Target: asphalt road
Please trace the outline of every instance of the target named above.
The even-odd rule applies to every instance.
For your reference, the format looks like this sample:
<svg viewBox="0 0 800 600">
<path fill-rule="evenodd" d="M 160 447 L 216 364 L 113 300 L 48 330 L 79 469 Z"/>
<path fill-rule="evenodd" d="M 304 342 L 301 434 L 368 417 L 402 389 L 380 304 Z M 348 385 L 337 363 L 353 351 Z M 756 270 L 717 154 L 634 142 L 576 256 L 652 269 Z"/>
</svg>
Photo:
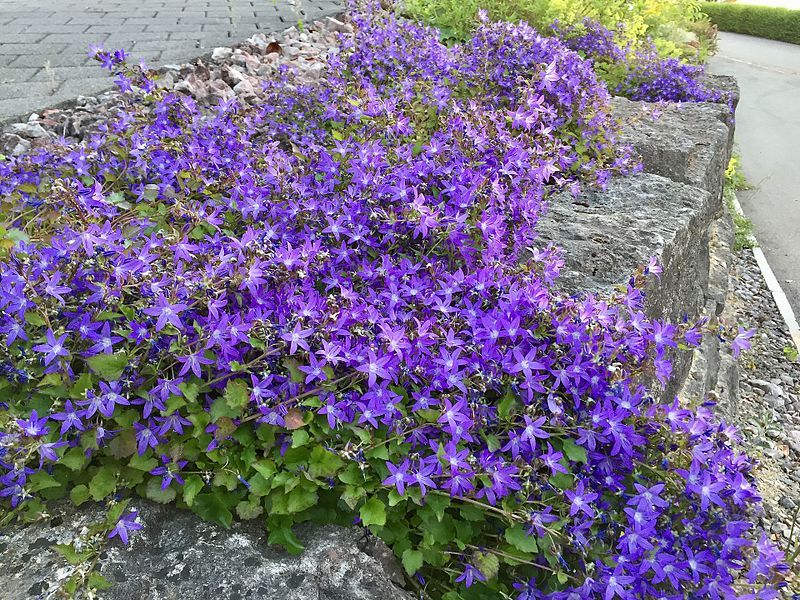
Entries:
<svg viewBox="0 0 800 600">
<path fill-rule="evenodd" d="M 737 78 L 742 93 L 736 116 L 736 141 L 743 171 L 752 189 L 740 192 L 738 196 L 745 213 L 753 222 L 755 235 L 795 313 L 800 315 L 800 46 L 731 33 L 721 33 L 718 54 L 709 61 L 709 70 L 714 73 L 731 74 Z"/>
</svg>

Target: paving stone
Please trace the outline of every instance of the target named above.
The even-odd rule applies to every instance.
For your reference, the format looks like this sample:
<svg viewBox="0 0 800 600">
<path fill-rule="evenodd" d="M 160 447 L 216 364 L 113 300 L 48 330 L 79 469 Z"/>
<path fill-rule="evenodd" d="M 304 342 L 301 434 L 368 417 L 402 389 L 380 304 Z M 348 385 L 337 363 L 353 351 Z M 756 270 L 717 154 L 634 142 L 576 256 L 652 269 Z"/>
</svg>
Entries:
<svg viewBox="0 0 800 600">
<path fill-rule="evenodd" d="M 110 87 L 110 81 L 87 55 L 88 45 L 102 43 L 109 48 L 124 48 L 136 59 L 143 58 L 154 68 L 167 63 L 188 61 L 207 53 L 215 46 L 236 44 L 257 32 L 277 32 L 301 20 L 308 21 L 342 12 L 342 3 L 329 0 L 302 0 L 302 10 L 298 10 L 287 0 L 228 0 L 224 3 L 216 0 L 0 0 L 0 122 L 82 95 L 96 93 Z"/>
</svg>

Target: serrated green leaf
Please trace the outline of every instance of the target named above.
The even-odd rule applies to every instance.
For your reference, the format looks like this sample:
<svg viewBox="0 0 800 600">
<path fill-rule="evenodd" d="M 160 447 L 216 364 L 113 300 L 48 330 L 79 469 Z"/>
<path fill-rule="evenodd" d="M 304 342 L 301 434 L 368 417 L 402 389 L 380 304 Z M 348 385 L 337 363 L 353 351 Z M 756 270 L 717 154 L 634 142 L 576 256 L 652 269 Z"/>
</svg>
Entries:
<svg viewBox="0 0 800 600">
<path fill-rule="evenodd" d="M 186 504 L 191 507 L 197 495 L 203 488 L 205 484 L 201 477 L 198 475 L 191 475 L 185 479 L 185 483 L 182 487 L 183 493 L 183 499 Z"/>
<path fill-rule="evenodd" d="M 99 591 L 109 589 L 115 585 L 107 579 L 102 575 L 96 571 L 92 571 L 89 575 L 87 582 L 87 585 L 90 589 L 94 589 Z"/>
<path fill-rule="evenodd" d="M 272 518 L 268 523 L 269 534 L 268 539 L 268 543 L 283 547 L 289 554 L 297 555 L 303 552 L 304 547 L 292 530 L 290 526 L 291 520 L 276 522 Z"/>
<path fill-rule="evenodd" d="M 62 484 L 51 475 L 44 471 L 39 471 L 30 476 L 29 481 L 29 487 L 30 491 L 36 492 L 51 488 L 60 487 Z"/>
<path fill-rule="evenodd" d="M 310 437 L 308 433 L 305 429 L 297 429 L 292 432 L 292 448 L 297 448 L 306 445 Z"/>
<path fill-rule="evenodd" d="M 290 514 L 301 512 L 315 505 L 318 499 L 318 495 L 316 491 L 310 491 L 298 486 L 291 491 L 288 495 L 287 504 L 287 509 Z"/>
<path fill-rule="evenodd" d="M 117 483 L 117 472 L 116 468 L 107 465 L 100 468 L 90 481 L 88 487 L 91 497 L 96 501 L 100 501 L 115 491 Z"/>
<path fill-rule="evenodd" d="M 451 497 L 440 494 L 430 494 L 426 497 L 425 504 L 432 509 L 438 521 L 441 522 L 444 516 L 446 509 L 451 505 Z"/>
<path fill-rule="evenodd" d="M 128 465 L 132 468 L 137 470 L 149 472 L 158 466 L 158 461 L 152 456 L 144 457 L 147 455 L 139 455 L 137 454 L 130 458 Z"/>
<path fill-rule="evenodd" d="M 150 478 L 145 485 L 145 496 L 149 499 L 161 504 L 165 504 L 169 503 L 175 499 L 177 492 L 172 486 L 162 489 L 162 479 L 160 478 Z"/>
<path fill-rule="evenodd" d="M 216 493 L 206 493 L 198 494 L 195 498 L 191 508 L 199 516 L 205 520 L 221 524 L 228 529 L 232 525 L 233 515 L 219 495 Z"/>
<path fill-rule="evenodd" d="M 250 520 L 259 517 L 263 512 L 263 506 L 259 503 L 257 498 L 250 499 L 252 500 L 239 502 L 236 507 L 236 512 L 240 519 L 245 520 Z"/>
<path fill-rule="evenodd" d="M 423 552 L 409 548 L 402 553 L 402 563 L 405 570 L 409 575 L 414 575 L 422 566 L 424 562 L 423 559 Z"/>
<path fill-rule="evenodd" d="M 309 474 L 313 477 L 334 477 L 344 465 L 344 461 L 338 456 L 333 453 L 322 446 L 317 446 L 312 450 L 309 462 Z M 295 433 L 302 430 L 298 430 L 293 433 Z"/>
<path fill-rule="evenodd" d="M 498 574 L 500 562 L 498 556 L 489 552 L 477 552 L 473 558 L 473 562 L 480 572 L 485 576 L 487 580 L 494 579 Z"/>
<path fill-rule="evenodd" d="M 85 360 L 93 372 L 103 379 L 110 381 L 114 381 L 119 379 L 124 369 L 129 363 L 129 357 L 124 353 L 117 353 L 113 354 L 101 354 L 90 357 Z"/>
<path fill-rule="evenodd" d="M 219 397 L 214 400 L 211 406 L 210 411 L 212 422 L 215 422 L 222 418 L 226 417 L 232 419 L 241 416 L 241 411 L 236 409 L 231 408 L 223 397 Z"/>
<path fill-rule="evenodd" d="M 520 551 L 527 553 L 536 553 L 538 549 L 537 541 L 535 537 L 527 534 L 522 525 L 516 525 L 513 527 L 507 528 L 505 532 L 505 537 L 506 541 Z"/>
<path fill-rule="evenodd" d="M 70 544 L 56 544 L 51 547 L 64 557 L 70 564 L 75 565 L 81 564 L 93 556 L 94 551 L 90 549 L 79 552 Z"/>
<path fill-rule="evenodd" d="M 85 465 L 88 460 L 83 449 L 78 447 L 69 449 L 59 460 L 59 463 L 74 471 L 78 471 Z"/>
<path fill-rule="evenodd" d="M 191 382 L 185 382 L 178 385 L 181 390 L 187 403 L 192 404 L 196 403 L 201 387 L 199 384 Z"/>
<path fill-rule="evenodd" d="M 85 502 L 90 499 L 90 493 L 88 488 L 85 484 L 81 484 L 74 487 L 70 492 L 70 497 L 73 503 L 77 506 L 79 506 Z"/>
<path fill-rule="evenodd" d="M 381 526 L 385 525 L 386 521 L 386 511 L 384 503 L 379 498 L 372 498 L 365 503 L 360 509 L 359 513 L 364 526 L 376 525 Z"/>
<path fill-rule="evenodd" d="M 250 392 L 249 387 L 244 380 L 239 379 L 229 381 L 226 386 L 223 396 L 228 407 L 240 414 L 242 409 L 248 404 Z"/>
<path fill-rule="evenodd" d="M 562 450 L 565 456 L 571 461 L 581 463 L 586 463 L 588 458 L 586 449 L 576 444 L 572 439 L 567 438 L 562 440 Z"/>
</svg>

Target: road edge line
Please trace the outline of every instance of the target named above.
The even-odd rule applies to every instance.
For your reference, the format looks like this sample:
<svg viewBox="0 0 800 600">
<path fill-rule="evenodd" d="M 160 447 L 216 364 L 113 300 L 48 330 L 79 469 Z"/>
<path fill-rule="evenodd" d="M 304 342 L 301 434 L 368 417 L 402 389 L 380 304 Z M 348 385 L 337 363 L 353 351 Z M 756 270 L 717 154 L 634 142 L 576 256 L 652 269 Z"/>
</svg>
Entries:
<svg viewBox="0 0 800 600">
<path fill-rule="evenodd" d="M 797 351 L 800 352 L 800 326 L 793 310 L 783 289 L 770 266 L 767 259 L 756 238 L 753 234 L 749 234 L 749 240 L 752 244 L 751 250 L 764 280 L 778 308 Z M 744 218 L 745 214 L 737 197 L 733 195 L 732 202 L 734 210 Z"/>
</svg>

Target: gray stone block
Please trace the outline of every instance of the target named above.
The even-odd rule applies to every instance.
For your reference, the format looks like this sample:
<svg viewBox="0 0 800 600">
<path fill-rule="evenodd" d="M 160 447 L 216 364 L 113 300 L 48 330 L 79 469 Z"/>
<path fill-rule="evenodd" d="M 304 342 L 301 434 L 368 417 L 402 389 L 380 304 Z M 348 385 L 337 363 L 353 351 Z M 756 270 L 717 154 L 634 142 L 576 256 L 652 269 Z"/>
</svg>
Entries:
<svg viewBox="0 0 800 600">
<path fill-rule="evenodd" d="M 395 585 L 391 579 L 403 578 L 388 549 L 361 528 L 307 525 L 297 527 L 297 534 L 307 547 L 301 556 L 293 556 L 266 544 L 264 528 L 255 521 L 236 523 L 229 529 L 202 521 L 189 512 L 135 498 L 130 505 L 138 510 L 143 529 L 131 537 L 130 547 L 113 540 L 99 558 L 97 570 L 115 585 L 98 596 L 107 600 L 172 600 L 213 598 L 217 600 L 237 600 L 243 598 L 254 600 L 411 600 L 412 596 Z M 97 506 L 83 506 L 79 510 L 63 503 L 50 521 L 25 527 L 11 526 L 0 532 L 0 585 L 4 600 L 23 600 L 47 596 L 70 571 L 66 562 L 51 546 L 57 543 L 70 543 L 85 525 L 103 520 L 103 510 Z"/>
<path fill-rule="evenodd" d="M 645 172 L 661 175 L 674 181 L 690 184 L 710 192 L 715 203 L 715 212 L 720 215 L 722 203 L 721 197 L 724 172 L 730 158 L 733 130 L 730 120 L 730 113 L 726 105 L 713 103 L 689 103 L 668 105 L 655 120 L 652 116 L 654 106 L 621 98 L 613 98 L 613 114 L 625 124 L 620 141 L 631 145 L 643 161 Z"/>
</svg>

